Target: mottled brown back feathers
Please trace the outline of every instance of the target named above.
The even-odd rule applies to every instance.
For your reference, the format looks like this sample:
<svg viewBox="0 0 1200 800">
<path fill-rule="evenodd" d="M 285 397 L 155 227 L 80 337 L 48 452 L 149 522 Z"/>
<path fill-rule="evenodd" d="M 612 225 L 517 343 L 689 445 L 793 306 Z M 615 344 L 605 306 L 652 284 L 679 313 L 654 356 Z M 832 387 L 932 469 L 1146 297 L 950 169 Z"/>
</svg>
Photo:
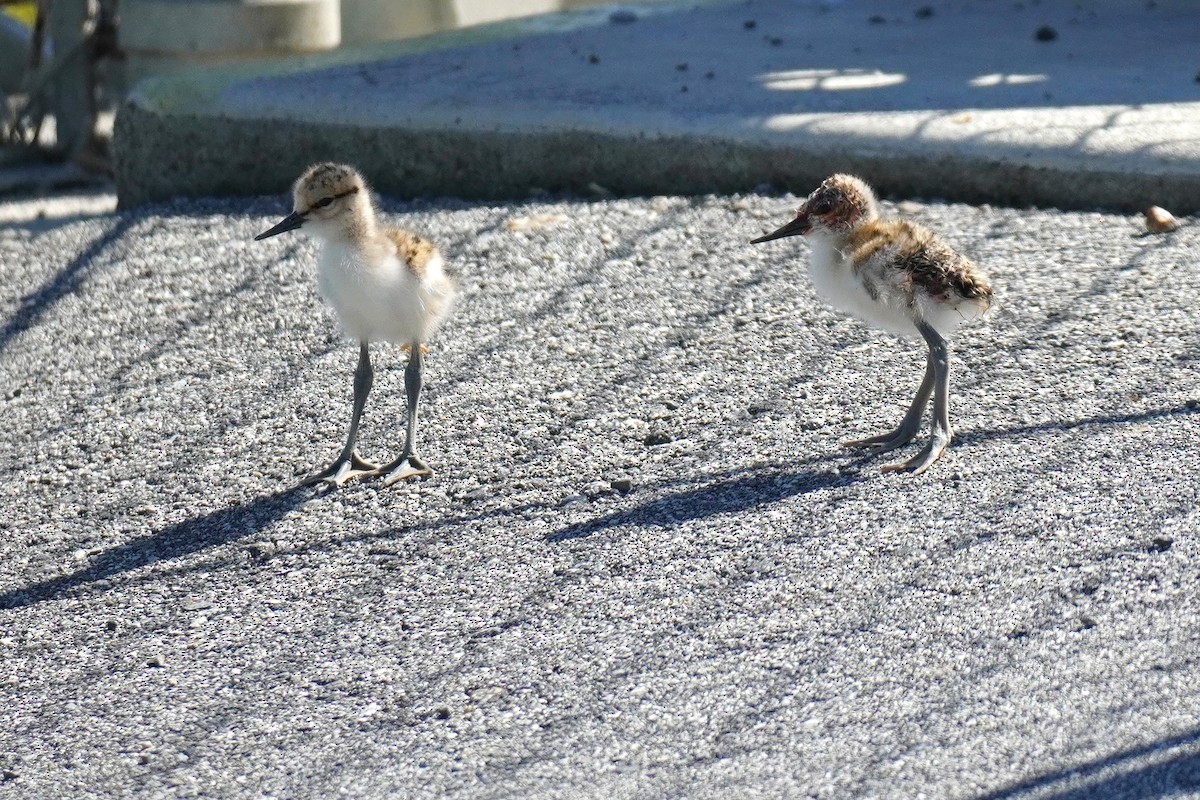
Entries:
<svg viewBox="0 0 1200 800">
<path fill-rule="evenodd" d="M 397 256 L 417 278 L 424 277 L 428 263 L 437 253 L 436 248 L 430 241 L 404 230 L 398 229 L 387 229 L 383 232 L 395 246 Z"/>
<path fill-rule="evenodd" d="M 892 262 L 896 268 L 910 275 L 913 284 L 933 296 L 944 297 L 953 293 L 965 298 L 982 302 L 985 307 L 991 303 L 992 289 L 986 278 L 976 265 L 943 242 L 926 228 L 905 220 L 874 220 L 855 229 L 851 236 L 851 263 L 861 263 L 883 248 L 894 248 L 895 252 Z"/>
</svg>

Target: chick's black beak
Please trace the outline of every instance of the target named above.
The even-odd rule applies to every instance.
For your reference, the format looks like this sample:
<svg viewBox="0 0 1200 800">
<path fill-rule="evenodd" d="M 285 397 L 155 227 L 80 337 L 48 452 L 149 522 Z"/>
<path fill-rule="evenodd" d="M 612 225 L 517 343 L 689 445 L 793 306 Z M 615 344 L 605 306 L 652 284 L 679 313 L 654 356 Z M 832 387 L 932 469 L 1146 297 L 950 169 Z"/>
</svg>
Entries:
<svg viewBox="0 0 1200 800">
<path fill-rule="evenodd" d="M 271 237 L 288 231 L 300 228 L 303 224 L 305 220 L 304 216 L 297 212 L 293 212 L 269 229 L 254 237 L 256 241 Z"/>
<path fill-rule="evenodd" d="M 806 234 L 811 228 L 811 223 L 808 214 L 801 213 L 793 220 L 771 233 L 752 240 L 752 244 L 762 243 L 782 238 L 793 236 Z"/>
</svg>

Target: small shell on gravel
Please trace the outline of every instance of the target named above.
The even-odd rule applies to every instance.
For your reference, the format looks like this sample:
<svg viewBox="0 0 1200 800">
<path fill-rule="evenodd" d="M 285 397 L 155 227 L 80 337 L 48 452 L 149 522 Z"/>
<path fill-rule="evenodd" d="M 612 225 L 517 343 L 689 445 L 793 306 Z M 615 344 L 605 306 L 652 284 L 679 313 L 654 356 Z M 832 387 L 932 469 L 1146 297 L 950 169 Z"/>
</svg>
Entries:
<svg viewBox="0 0 1200 800">
<path fill-rule="evenodd" d="M 1178 228 L 1179 224 L 1175 217 L 1168 211 L 1158 206 L 1152 206 L 1144 211 L 1145 225 L 1148 231 L 1152 233 L 1162 233 L 1172 231 Z"/>
</svg>

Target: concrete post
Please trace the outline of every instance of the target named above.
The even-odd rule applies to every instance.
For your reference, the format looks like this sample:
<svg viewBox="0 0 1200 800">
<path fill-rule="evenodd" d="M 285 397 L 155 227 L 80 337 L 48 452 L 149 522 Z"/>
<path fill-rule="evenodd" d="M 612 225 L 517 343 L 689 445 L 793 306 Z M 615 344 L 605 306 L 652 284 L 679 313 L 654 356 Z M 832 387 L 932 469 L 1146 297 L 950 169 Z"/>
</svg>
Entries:
<svg viewBox="0 0 1200 800">
<path fill-rule="evenodd" d="M 84 27 L 89 17 L 88 0 L 54 0 L 48 28 L 53 47 L 53 74 L 50 85 L 51 109 L 55 119 L 55 150 L 66 157 L 74 156 L 90 138 L 95 119 L 95 104 L 89 72 L 88 54 L 84 42 L 85 36 Z"/>
<path fill-rule="evenodd" d="M 347 44 L 360 44 L 401 39 L 428 34 L 455 27 L 456 20 L 447 0 L 405 0 L 398 2 L 382 2 L 378 0 L 341 0 L 342 43 Z"/>
<path fill-rule="evenodd" d="M 557 11 L 578 9 L 613 0 L 342 0 L 342 42 L 350 45 L 403 39 L 455 28 L 482 24 Z"/>
<path fill-rule="evenodd" d="M 340 0 L 121 0 L 120 40 L 127 57 L 125 81 L 129 86 L 145 75 L 182 71 L 199 66 L 317 52 L 337 47 L 341 41 Z"/>
</svg>

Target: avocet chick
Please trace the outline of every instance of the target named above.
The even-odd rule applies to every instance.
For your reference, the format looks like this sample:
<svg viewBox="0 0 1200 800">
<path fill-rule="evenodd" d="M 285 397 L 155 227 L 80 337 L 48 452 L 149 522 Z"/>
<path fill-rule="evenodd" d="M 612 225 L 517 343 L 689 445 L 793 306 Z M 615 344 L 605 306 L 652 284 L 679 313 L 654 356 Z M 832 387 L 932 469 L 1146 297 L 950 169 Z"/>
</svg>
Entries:
<svg viewBox="0 0 1200 800">
<path fill-rule="evenodd" d="M 917 394 L 898 427 L 881 435 L 845 442 L 845 446 L 869 446 L 883 453 L 905 445 L 915 437 L 932 394 L 934 404 L 931 440 L 918 454 L 904 462 L 883 466 L 883 471 L 922 472 L 938 459 L 953 436 L 949 420 L 949 335 L 962 321 L 983 315 L 990 306 L 993 292 L 987 278 L 977 267 L 922 226 L 903 220 L 881 220 L 874 192 L 862 179 L 839 173 L 825 180 L 804 202 L 793 221 L 751 243 L 759 243 L 796 235 L 807 235 L 811 244 L 809 272 L 818 293 L 834 306 L 876 326 L 902 336 L 918 333 L 928 345 L 927 367 Z"/>
<path fill-rule="evenodd" d="M 304 485 L 324 481 L 339 486 L 354 477 L 383 475 L 385 486 L 410 477 L 433 474 L 414 451 L 418 401 L 422 386 L 423 344 L 448 312 L 455 295 L 455 284 L 445 271 L 441 255 L 431 243 L 411 233 L 379 225 L 366 182 L 354 167 L 324 162 L 311 167 L 302 174 L 293 186 L 294 211 L 273 227 L 255 237 L 257 241 L 304 226 L 322 241 L 319 263 L 319 288 L 346 330 L 360 341 L 359 357 L 353 384 L 353 407 L 348 437 L 341 453 L 333 465 L 303 480 Z M 406 345 L 410 351 L 406 369 L 407 423 L 404 447 L 398 459 L 380 467 L 361 458 L 356 451 L 357 434 L 365 402 L 374 380 L 368 347 L 373 339 Z"/>
</svg>

